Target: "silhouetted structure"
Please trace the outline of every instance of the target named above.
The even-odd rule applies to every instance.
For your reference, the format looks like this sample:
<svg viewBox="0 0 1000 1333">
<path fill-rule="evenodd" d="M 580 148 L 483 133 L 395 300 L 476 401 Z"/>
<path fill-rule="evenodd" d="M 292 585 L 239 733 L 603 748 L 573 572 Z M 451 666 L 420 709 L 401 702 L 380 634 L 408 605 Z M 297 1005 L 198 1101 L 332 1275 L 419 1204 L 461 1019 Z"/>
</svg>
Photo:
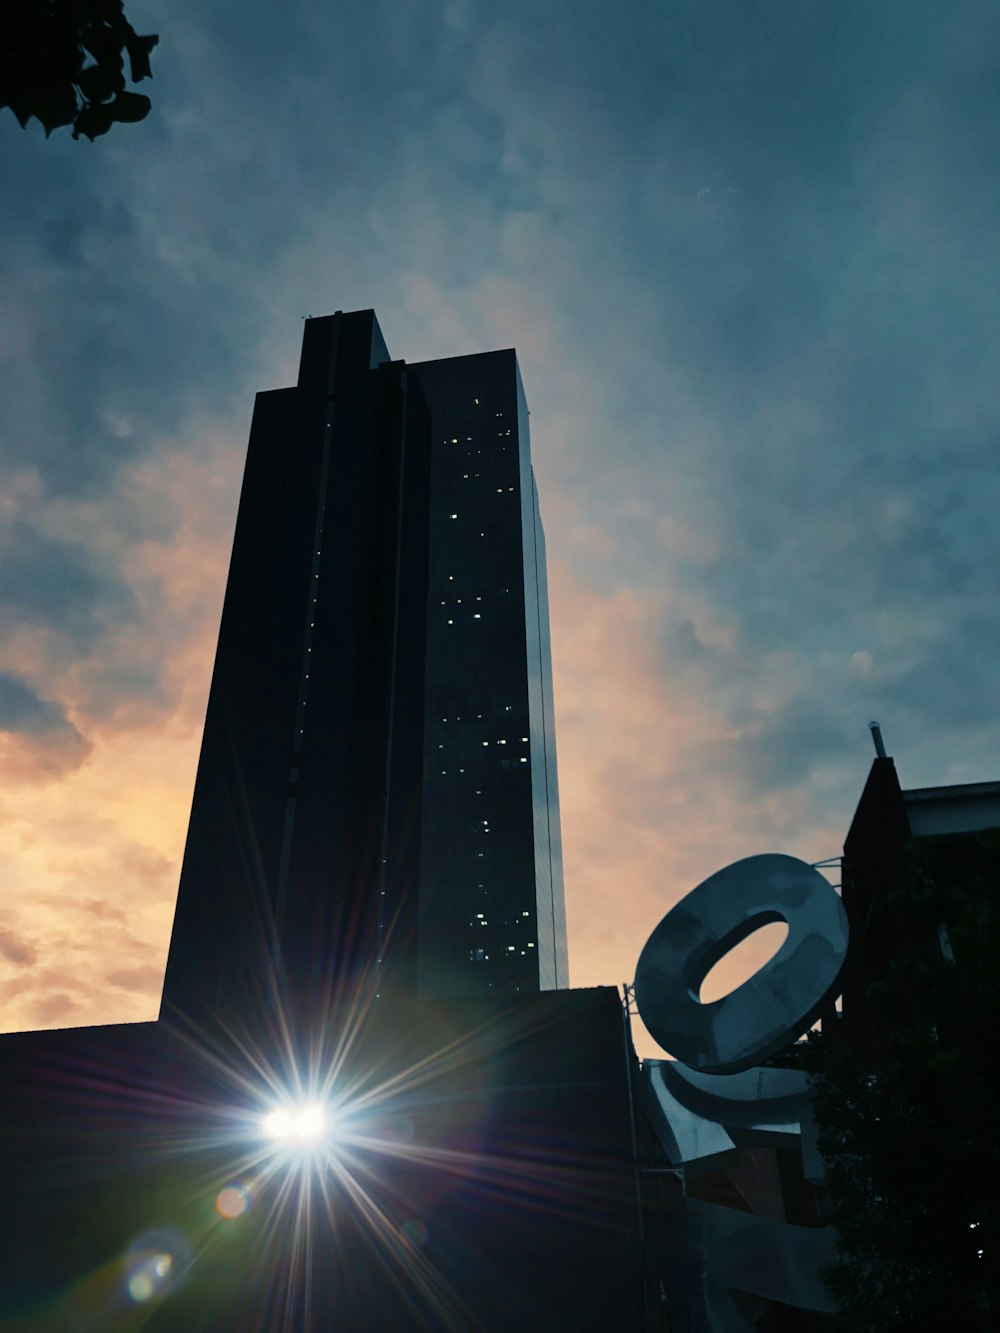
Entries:
<svg viewBox="0 0 1000 1333">
<path fill-rule="evenodd" d="M 165 982 L 165 1008 L 190 1015 L 296 1007 L 307 1015 L 357 992 L 434 997 L 525 992 L 568 984 L 543 535 L 529 456 L 527 410 L 513 350 L 421 363 L 391 362 L 372 310 L 307 320 L 297 387 L 258 394 Z"/>
<path fill-rule="evenodd" d="M 991 1244 L 999 1229 L 1000 1167 L 995 1149 L 996 1068 L 1000 1055 L 1000 995 L 995 964 L 1000 947 L 995 895 L 1000 869 L 1000 782 L 902 790 L 875 723 L 876 757 L 844 846 L 843 899 L 851 920 L 852 946 L 843 983 L 843 1013 L 823 1019 L 824 1041 L 810 1052 L 820 1141 L 829 1156 L 828 1199 L 839 1248 L 827 1276 L 847 1326 L 866 1329 L 938 1327 L 993 1329 L 1000 1300 Z"/>
<path fill-rule="evenodd" d="M 166 1022 L 0 1037 L 0 1141 L 4 1194 L 0 1225 L 0 1329 L 5 1333 L 144 1330 L 154 1333 L 352 1333 L 356 1330 L 498 1333 L 642 1329 L 638 1200 L 630 1144 L 628 1074 L 631 1056 L 616 990 L 604 989 L 380 1006 L 363 1037 L 342 1053 L 331 1099 L 340 1101 L 340 1142 L 334 1145 L 335 1163 L 302 1178 L 286 1162 L 258 1157 L 257 1123 L 268 1092 L 254 1063 L 280 1054 L 263 1044 L 249 1058 L 232 1043 L 182 1034 Z M 245 1212 L 225 1216 L 227 1197 Z"/>
<path fill-rule="evenodd" d="M 528 451 L 527 408 L 512 350 L 409 366 L 391 361 L 371 310 L 307 321 L 298 384 L 257 398 L 159 1022 L 0 1037 L 0 1332 L 149 1329 L 151 1333 L 310 1333 L 372 1329 L 489 1332 L 643 1328 L 640 1215 L 631 1114 L 636 1059 L 615 989 L 568 992 L 543 536 Z M 304 1093 L 324 1103 L 331 1126 L 310 1160 L 263 1139 L 263 1116 Z"/>
<path fill-rule="evenodd" d="M 948 956 L 949 948 L 946 929 L 921 915 L 919 926 L 901 903 L 891 908 L 889 896 L 914 880 L 908 854 L 919 849 L 932 874 L 961 883 L 971 874 L 980 834 L 1000 828 L 1000 782 L 986 782 L 901 790 L 893 759 L 881 754 L 873 763 L 844 845 L 843 899 L 851 924 L 852 948 L 844 983 L 841 1014 L 836 1022 L 824 1023 L 824 1030 L 856 1051 L 872 1067 L 882 1064 L 886 1043 L 885 1021 L 867 993 L 872 977 L 881 974 L 889 960 L 925 947 Z"/>
</svg>

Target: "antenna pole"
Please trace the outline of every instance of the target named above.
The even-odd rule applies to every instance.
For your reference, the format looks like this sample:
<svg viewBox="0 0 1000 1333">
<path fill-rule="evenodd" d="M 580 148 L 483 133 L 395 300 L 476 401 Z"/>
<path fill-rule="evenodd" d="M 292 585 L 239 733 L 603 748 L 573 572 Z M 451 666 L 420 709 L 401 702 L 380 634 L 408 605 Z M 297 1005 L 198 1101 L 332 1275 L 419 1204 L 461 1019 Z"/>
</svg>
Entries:
<svg viewBox="0 0 1000 1333">
<path fill-rule="evenodd" d="M 884 760 L 887 757 L 881 732 L 880 724 L 876 721 L 870 721 L 869 726 L 874 744 L 877 757 Z"/>
</svg>

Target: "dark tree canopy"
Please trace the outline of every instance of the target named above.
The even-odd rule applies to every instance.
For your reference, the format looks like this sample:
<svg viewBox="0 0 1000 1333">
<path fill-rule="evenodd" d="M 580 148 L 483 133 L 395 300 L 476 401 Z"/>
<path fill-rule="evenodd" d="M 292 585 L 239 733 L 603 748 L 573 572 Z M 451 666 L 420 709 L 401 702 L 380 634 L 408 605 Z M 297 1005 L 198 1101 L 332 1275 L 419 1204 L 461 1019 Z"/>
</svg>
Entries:
<svg viewBox="0 0 1000 1333">
<path fill-rule="evenodd" d="M 43 124 L 47 138 L 53 129 L 72 124 L 74 140 L 83 135 L 92 141 L 109 130 L 114 122 L 138 122 L 146 117 L 152 104 L 147 96 L 126 90 L 124 62 L 127 53 L 132 83 L 152 76 L 149 56 L 159 37 L 138 35 L 124 16 L 122 0 L 4 0 L 0 7 L 0 108 L 9 107 L 23 128 L 33 116 Z"/>
<path fill-rule="evenodd" d="M 1000 1144 L 997 1129 L 1000 1100 L 1000 841 L 989 833 L 959 849 L 912 850 L 908 881 L 891 889 L 887 904 L 899 924 L 923 926 L 924 946 L 903 949 L 874 974 L 868 991 L 890 1033 L 886 1063 L 879 1069 L 866 1068 L 850 1050 L 823 1038 L 810 1040 L 807 1061 L 814 1073 L 815 1107 L 837 1235 L 838 1258 L 825 1275 L 830 1292 L 841 1308 L 841 1327 L 860 1333 L 953 1328 L 979 1333 L 1000 1328 Z"/>
</svg>

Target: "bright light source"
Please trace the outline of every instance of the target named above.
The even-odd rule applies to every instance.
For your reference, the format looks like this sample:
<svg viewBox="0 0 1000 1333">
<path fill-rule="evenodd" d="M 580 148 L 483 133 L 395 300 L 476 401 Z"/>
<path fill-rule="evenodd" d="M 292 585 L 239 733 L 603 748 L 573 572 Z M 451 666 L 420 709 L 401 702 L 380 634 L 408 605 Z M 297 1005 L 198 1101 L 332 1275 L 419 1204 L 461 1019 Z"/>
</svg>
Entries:
<svg viewBox="0 0 1000 1333">
<path fill-rule="evenodd" d="M 276 1109 L 264 1117 L 262 1124 L 265 1134 L 270 1138 L 296 1144 L 301 1144 L 314 1141 L 322 1136 L 326 1128 L 326 1118 L 322 1107 L 314 1103 L 299 1107 Z"/>
<path fill-rule="evenodd" d="M 300 1139 L 315 1139 L 323 1133 L 325 1125 L 322 1109 L 316 1105 L 304 1108 L 296 1117 L 293 1126 L 296 1137 Z"/>
<path fill-rule="evenodd" d="M 285 1110 L 276 1110 L 264 1118 L 263 1123 L 264 1130 L 268 1137 L 279 1139 L 288 1138 L 292 1131 L 292 1118 Z"/>
</svg>

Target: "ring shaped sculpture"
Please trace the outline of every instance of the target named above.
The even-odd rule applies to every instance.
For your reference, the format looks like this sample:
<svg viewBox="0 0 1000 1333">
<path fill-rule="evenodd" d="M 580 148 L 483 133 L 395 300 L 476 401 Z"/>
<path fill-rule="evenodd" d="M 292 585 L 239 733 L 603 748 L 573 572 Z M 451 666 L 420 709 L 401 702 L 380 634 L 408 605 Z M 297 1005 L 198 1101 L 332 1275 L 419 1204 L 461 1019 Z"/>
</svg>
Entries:
<svg viewBox="0 0 1000 1333">
<path fill-rule="evenodd" d="M 741 860 L 710 876 L 671 909 L 651 934 L 638 960 L 633 990 L 640 1016 L 652 1036 L 667 1052 L 694 1069 L 710 1073 L 736 1072 L 768 1058 L 800 1036 L 834 997 L 847 953 L 849 935 L 846 912 L 837 893 L 819 872 L 795 857 L 768 853 Z M 788 936 L 773 958 L 732 993 L 714 1002 L 702 1003 L 697 996 L 702 982 L 716 962 L 761 925 L 780 920 L 788 923 Z"/>
</svg>

